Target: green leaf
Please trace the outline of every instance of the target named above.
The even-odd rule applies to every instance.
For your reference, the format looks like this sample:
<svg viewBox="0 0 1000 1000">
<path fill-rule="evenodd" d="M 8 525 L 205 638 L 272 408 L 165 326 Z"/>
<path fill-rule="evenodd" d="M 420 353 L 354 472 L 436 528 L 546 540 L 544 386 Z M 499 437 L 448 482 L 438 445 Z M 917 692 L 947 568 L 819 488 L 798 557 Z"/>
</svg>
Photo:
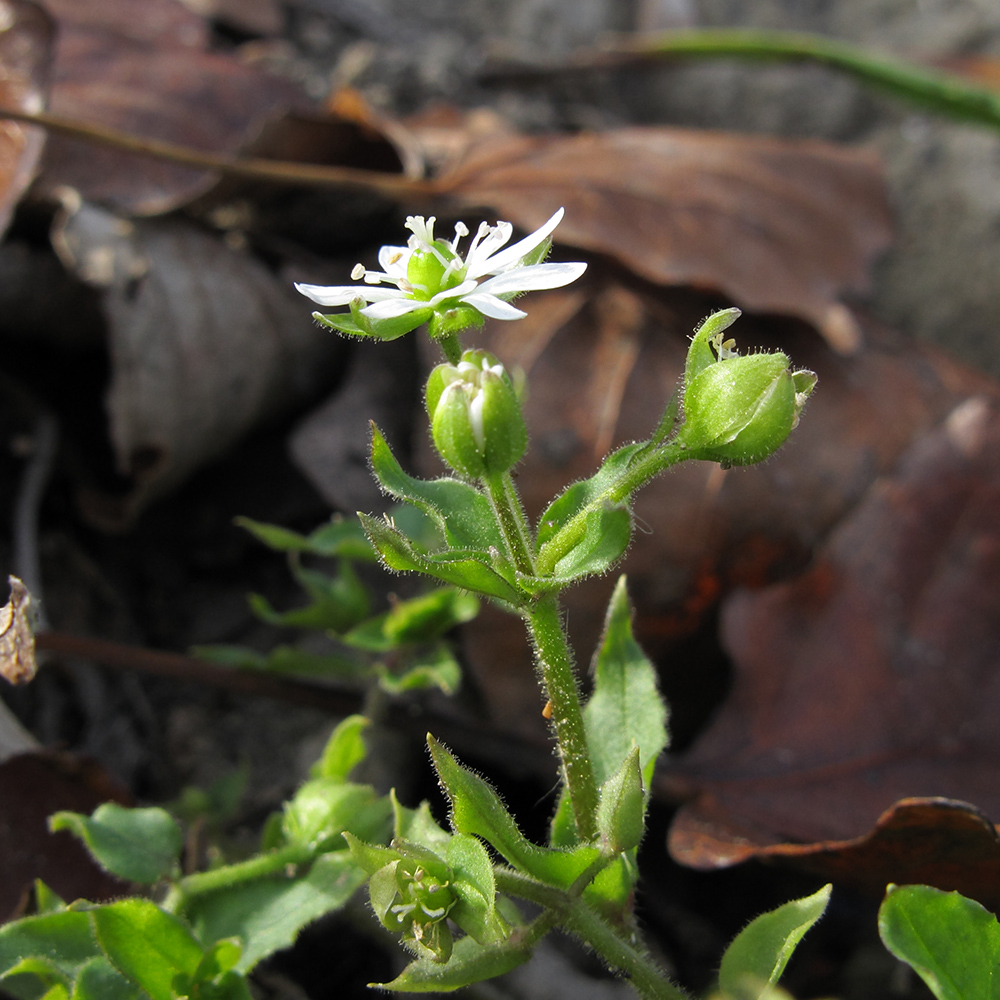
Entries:
<svg viewBox="0 0 1000 1000">
<path fill-rule="evenodd" d="M 90 911 L 97 939 L 110 962 L 127 978 L 138 985 L 154 1000 L 175 1000 L 174 981 L 180 975 L 190 977 L 195 973 L 204 954 L 204 950 L 185 923 L 175 916 L 164 911 L 148 900 L 135 898 L 98 907 Z"/>
<path fill-rule="evenodd" d="M 73 812 L 59 812 L 50 817 L 49 825 L 52 832 L 67 829 L 82 840 L 99 864 L 110 872 L 128 881 L 151 884 L 169 876 L 175 870 L 183 844 L 182 834 L 175 820 L 165 810 L 158 808 L 129 809 L 114 803 L 105 803 L 98 807 L 90 818 Z"/>
<path fill-rule="evenodd" d="M 630 544 L 632 529 L 632 516 L 627 507 L 602 504 L 593 507 L 587 512 L 583 534 L 577 543 L 553 566 L 552 575 L 564 584 L 592 575 L 598 575 L 610 570 L 621 558 Z"/>
<path fill-rule="evenodd" d="M 494 597 L 516 606 L 522 603 L 523 598 L 519 591 L 480 557 L 476 552 L 456 550 L 430 556 L 417 552 L 402 533 L 384 521 L 358 514 L 387 569 L 404 572 L 419 572 L 462 588 Z"/>
<path fill-rule="evenodd" d="M 5 989 L 20 997 L 22 992 L 15 992 L 15 986 L 31 987 L 30 982 L 16 984 L 6 979 L 21 962 L 30 957 L 40 960 L 71 982 L 82 965 L 101 953 L 93 934 L 87 913 L 70 910 L 63 911 L 24 918 L 0 926 L 0 979 Z M 22 995 L 39 997 L 43 989 Z"/>
<path fill-rule="evenodd" d="M 373 562 L 376 557 L 359 522 L 354 518 L 345 518 L 336 514 L 330 521 L 322 525 L 306 536 L 285 527 L 263 523 L 244 517 L 235 518 L 234 523 L 248 531 L 257 539 L 274 550 L 289 553 L 306 553 L 322 557 L 335 557 Z"/>
<path fill-rule="evenodd" d="M 70 978 L 50 961 L 39 957 L 31 956 L 22 959 L 8 969 L 4 976 L 0 977 L 5 995 L 9 994 L 20 1000 L 37 1000 L 41 997 L 48 997 L 53 990 L 58 990 L 54 995 L 61 996 L 68 995 L 68 990 L 71 984 Z M 60 986 L 67 993 L 61 994 L 57 993 Z"/>
<path fill-rule="evenodd" d="M 259 594 L 250 594 L 249 601 L 251 608 L 256 616 L 267 623 L 281 626 L 329 630 L 338 633 L 347 631 L 363 619 L 369 612 L 368 592 L 358 579 L 349 563 L 342 561 L 335 576 L 300 566 L 293 566 L 293 572 L 297 581 L 312 599 L 311 604 L 281 612 L 275 609 L 266 598 Z"/>
<path fill-rule="evenodd" d="M 582 846 L 572 851 L 561 851 L 538 847 L 525 838 L 495 791 L 484 779 L 461 766 L 445 747 L 428 735 L 428 742 L 435 768 L 451 802 L 453 828 L 460 833 L 475 834 L 483 838 L 515 867 L 550 885 L 566 889 L 600 857 L 600 852 L 596 847 Z"/>
<path fill-rule="evenodd" d="M 367 753 L 362 733 L 370 725 L 370 721 L 362 715 L 352 715 L 342 720 L 333 730 L 317 763 L 312 766 L 309 774 L 314 778 L 323 778 L 346 781 L 351 771 L 365 758 Z"/>
<path fill-rule="evenodd" d="M 613 857 L 638 846 L 643 836 L 645 823 L 645 796 L 639 762 L 639 748 L 635 746 L 626 757 L 619 771 L 601 786 L 597 816 L 597 824 L 601 835 L 604 854 Z"/>
<path fill-rule="evenodd" d="M 145 1000 L 146 995 L 141 988 L 127 979 L 102 956 L 91 959 L 80 968 L 70 995 L 70 1000 Z"/>
<path fill-rule="evenodd" d="M 401 672 L 395 673 L 383 664 L 377 664 L 375 668 L 381 688 L 390 694 L 398 695 L 408 691 L 435 688 L 447 695 L 453 695 L 460 687 L 462 673 L 460 665 L 448 646 L 441 642 L 409 662 L 404 661 L 404 666 Z"/>
<path fill-rule="evenodd" d="M 338 654 L 317 654 L 286 645 L 274 647 L 268 654 L 237 645 L 218 644 L 209 646 L 197 646 L 192 649 L 192 655 L 218 665 L 232 668 L 251 669 L 275 674 L 322 677 L 355 678 L 363 675 L 367 668 L 356 660 Z"/>
<path fill-rule="evenodd" d="M 385 617 L 383 628 L 386 637 L 395 644 L 433 641 L 457 626 L 475 618 L 479 611 L 479 600 L 474 596 L 452 587 L 444 587 L 408 600 L 397 601 Z"/>
<path fill-rule="evenodd" d="M 34 893 L 35 909 L 38 914 L 45 914 L 65 911 L 67 907 L 65 901 L 40 879 L 36 879 L 34 885 Z"/>
<path fill-rule="evenodd" d="M 530 959 L 531 949 L 509 940 L 502 945 L 482 946 L 468 935 L 456 942 L 449 961 L 443 964 L 425 958 L 413 962 L 391 983 L 370 985 L 390 991 L 423 993 L 428 992 L 449 992 L 508 972 Z"/>
<path fill-rule="evenodd" d="M 668 742 L 666 707 L 658 691 L 655 669 L 633 637 L 630 605 L 623 575 L 619 580 L 609 605 L 603 636 L 596 655 L 594 691 L 584 710 L 584 718 L 596 779 L 601 785 L 615 774 L 634 744 L 639 746 L 642 775 L 646 789 L 650 785 L 657 757 Z"/>
<path fill-rule="evenodd" d="M 719 984 L 723 993 L 750 1000 L 756 1000 L 767 995 L 768 989 L 776 984 L 793 952 L 805 934 L 824 913 L 830 898 L 831 886 L 827 885 L 811 896 L 789 902 L 754 919 L 731 943 L 722 958 L 719 975 Z"/>
<path fill-rule="evenodd" d="M 643 448 L 643 444 L 637 443 L 624 446 L 606 457 L 598 471 L 591 477 L 573 484 L 551 503 L 539 519 L 537 541 L 540 557 L 548 544 L 568 522 L 587 507 L 603 504 L 607 492 L 627 469 L 634 456 Z"/>
<path fill-rule="evenodd" d="M 341 836 L 344 830 L 349 830 L 363 840 L 376 841 L 387 831 L 391 807 L 387 798 L 377 796 L 372 786 L 347 783 L 337 779 L 324 777 L 308 780 L 284 806 L 283 831 L 288 842 L 300 845 L 314 851 L 337 849 L 344 847 Z"/>
<path fill-rule="evenodd" d="M 262 879 L 198 897 L 188 909 L 194 930 L 202 940 L 214 941 L 237 936 L 243 943 L 243 950 L 235 969 L 243 973 L 249 972 L 259 961 L 276 951 L 291 946 L 302 928 L 326 914 L 342 909 L 367 878 L 366 872 L 355 863 L 347 849 L 321 855 L 302 876 L 291 879 L 276 877 Z"/>
<path fill-rule="evenodd" d="M 878 925 L 883 943 L 894 956 L 910 965 L 920 976 L 938 1000 L 997 1000 L 1000 996 L 1000 926 L 995 916 L 978 903 L 955 892 L 946 892 L 924 885 L 890 886 L 879 912 Z"/>
<path fill-rule="evenodd" d="M 372 425 L 371 461 L 373 472 L 384 490 L 395 499 L 412 504 L 429 516 L 439 527 L 451 548 L 488 551 L 491 546 L 503 551 L 504 545 L 502 534 L 488 498 L 471 484 L 449 477 L 428 481 L 409 476 L 395 458 L 379 429 Z"/>
</svg>

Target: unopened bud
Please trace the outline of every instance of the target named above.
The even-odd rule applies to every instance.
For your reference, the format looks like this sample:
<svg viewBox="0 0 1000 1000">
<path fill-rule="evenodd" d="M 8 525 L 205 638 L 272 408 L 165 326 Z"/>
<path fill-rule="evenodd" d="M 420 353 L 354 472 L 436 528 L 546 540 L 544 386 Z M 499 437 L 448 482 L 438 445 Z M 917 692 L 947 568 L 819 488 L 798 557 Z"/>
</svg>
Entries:
<svg viewBox="0 0 1000 1000">
<path fill-rule="evenodd" d="M 710 340 L 708 325 L 717 317 L 711 317 L 692 340 L 684 390 L 684 422 L 678 435 L 678 443 L 687 449 L 692 458 L 716 461 L 726 465 L 746 465 L 761 461 L 779 449 L 798 422 L 799 415 L 817 380 L 812 371 L 791 371 L 788 357 L 780 352 L 737 356 L 731 349 L 731 342 L 723 344 L 718 330 Z M 718 360 L 710 360 L 712 347 L 719 354 Z"/>
<path fill-rule="evenodd" d="M 447 464 L 457 472 L 474 479 L 507 471 L 523 456 L 527 443 L 527 434 L 518 398 L 509 377 L 496 357 L 482 350 L 465 351 L 457 365 L 443 364 L 433 369 L 427 385 L 426 400 L 435 446 Z"/>
</svg>

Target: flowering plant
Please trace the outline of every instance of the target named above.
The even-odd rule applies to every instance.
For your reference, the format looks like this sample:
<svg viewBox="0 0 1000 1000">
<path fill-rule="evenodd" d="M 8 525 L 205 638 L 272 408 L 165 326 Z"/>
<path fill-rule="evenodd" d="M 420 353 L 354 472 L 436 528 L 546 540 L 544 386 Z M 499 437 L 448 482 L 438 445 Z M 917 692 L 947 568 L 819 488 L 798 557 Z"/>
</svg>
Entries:
<svg viewBox="0 0 1000 1000">
<path fill-rule="evenodd" d="M 740 464 L 759 460 L 783 444 L 816 381 L 811 372 L 792 371 L 783 353 L 739 355 L 722 335 L 740 313 L 730 308 L 707 318 L 692 338 L 682 382 L 647 439 L 626 444 L 609 455 L 591 477 L 566 487 L 533 526 L 526 515 L 511 471 L 526 451 L 528 435 L 517 390 L 498 358 L 480 349 L 463 350 L 460 334 L 488 319 L 513 320 L 525 315 L 511 300 L 529 290 L 560 287 L 582 276 L 585 263 L 545 263 L 561 208 L 540 229 L 510 246 L 511 224 L 481 225 L 463 255 L 459 245 L 470 231 L 460 222 L 449 241 L 435 237 L 434 218 L 410 217 L 408 245 L 382 247 L 379 272 L 356 266 L 353 286 L 296 286 L 316 303 L 349 310 L 315 318 L 340 333 L 392 340 L 424 324 L 445 355 L 427 381 L 425 398 L 434 444 L 453 474 L 426 481 L 407 475 L 377 427 L 372 430 L 371 468 L 387 496 L 423 516 L 419 532 L 406 517 L 358 515 L 368 541 L 388 570 L 419 573 L 446 587 L 371 620 L 349 569 L 328 585 L 301 571 L 315 601 L 304 613 L 359 650 L 382 654 L 412 640 L 437 641 L 442 630 L 468 617 L 480 597 L 494 601 L 525 621 L 560 762 L 559 795 L 546 844 L 531 843 L 491 786 L 430 735 L 430 757 L 450 804 L 449 829 L 438 824 L 426 803 L 413 810 L 351 777 L 366 753 L 363 716 L 351 716 L 338 725 L 307 780 L 266 827 L 256 856 L 183 875 L 180 862 L 185 837 L 167 811 L 103 805 L 90 816 L 58 813 L 51 825 L 76 833 L 104 868 L 159 895 L 104 904 L 64 903 L 39 883 L 36 914 L 0 929 L 0 981 L 18 997 L 88 1000 L 106 997 L 250 999 L 246 975 L 263 958 L 290 943 L 303 925 L 342 906 L 366 883 L 374 915 L 414 956 L 387 989 L 416 992 L 453 990 L 501 974 L 528 960 L 537 942 L 555 928 L 578 937 L 647 998 L 679 1000 L 683 995 L 643 949 L 632 910 L 653 767 L 669 739 L 654 667 L 633 639 L 624 576 L 615 589 L 596 656 L 593 694 L 582 699 L 558 597 L 579 579 L 615 568 L 632 540 L 632 495 L 668 467 L 693 458 Z M 759 996 L 771 989 L 795 943 L 821 914 L 829 892 L 824 890 L 751 923 L 724 957 L 719 979 L 726 996 Z M 336 523 L 311 539 L 255 525 L 278 548 L 357 556 L 356 539 Z"/>
</svg>

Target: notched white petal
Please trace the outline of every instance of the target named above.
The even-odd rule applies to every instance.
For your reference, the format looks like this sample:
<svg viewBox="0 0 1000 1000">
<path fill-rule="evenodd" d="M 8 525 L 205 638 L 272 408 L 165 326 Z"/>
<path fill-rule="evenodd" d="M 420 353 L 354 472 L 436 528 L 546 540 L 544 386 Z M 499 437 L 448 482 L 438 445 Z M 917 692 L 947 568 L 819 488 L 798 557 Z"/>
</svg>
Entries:
<svg viewBox="0 0 1000 1000">
<path fill-rule="evenodd" d="M 363 315 L 374 320 L 396 318 L 418 310 L 428 308 L 429 302 L 400 297 L 397 292 L 392 298 L 388 298 L 375 302 L 361 310 Z"/>
<path fill-rule="evenodd" d="M 295 283 L 295 289 L 318 304 L 329 306 L 335 306 L 348 305 L 357 298 L 366 299 L 370 296 L 368 289 L 356 286 L 323 286 L 299 283 Z"/>
<path fill-rule="evenodd" d="M 479 268 L 474 272 L 470 266 L 469 277 L 477 277 L 487 274 L 496 274 L 518 263 L 523 257 L 541 244 L 552 233 L 562 220 L 565 211 L 561 207 L 544 225 L 527 237 L 499 252 L 489 259 L 480 263 Z"/>
<path fill-rule="evenodd" d="M 488 279 L 479 285 L 479 290 L 497 295 L 561 287 L 574 281 L 582 275 L 588 266 L 581 262 L 566 262 L 531 265 L 509 270 Z"/>
</svg>

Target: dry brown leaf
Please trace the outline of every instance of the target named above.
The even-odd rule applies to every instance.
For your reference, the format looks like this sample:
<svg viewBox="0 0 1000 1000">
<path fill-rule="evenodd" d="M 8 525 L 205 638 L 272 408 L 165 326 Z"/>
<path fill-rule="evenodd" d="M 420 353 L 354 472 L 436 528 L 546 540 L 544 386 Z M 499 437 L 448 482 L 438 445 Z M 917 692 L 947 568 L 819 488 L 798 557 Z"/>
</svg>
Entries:
<svg viewBox="0 0 1000 1000">
<path fill-rule="evenodd" d="M 996 769 L 1000 745 L 1000 537 L 996 514 L 1000 498 L 1000 403 L 993 397 L 973 396 L 957 406 L 937 429 L 920 438 L 905 452 L 894 475 L 877 481 L 857 509 L 835 530 L 807 573 L 789 583 L 732 596 L 724 609 L 723 638 L 737 670 L 732 694 L 710 727 L 687 755 L 670 767 L 669 782 L 694 799 L 679 812 L 670 838 L 678 860 L 705 866 L 723 866 L 747 856 L 747 843 L 757 849 L 785 843 L 815 844 L 866 837 L 882 812 L 906 796 L 941 797 L 968 802 L 992 816 L 1000 816 L 1000 789 Z M 701 842 L 698 831 L 708 822 L 710 838 Z"/>
<path fill-rule="evenodd" d="M 734 824 L 732 818 L 706 800 L 695 815 L 672 828 L 670 841 L 671 853 L 691 867 L 709 869 L 752 859 L 767 859 L 787 864 L 875 897 L 881 897 L 889 881 L 899 884 L 929 884 L 946 891 L 956 890 L 994 910 L 1000 909 L 1000 836 L 991 820 L 970 804 L 945 798 L 910 798 L 899 801 L 881 815 L 869 833 L 854 839 L 805 844 L 770 843 L 760 830 Z"/>
<path fill-rule="evenodd" d="M 2 0 L 0 7 L 0 106 L 33 113 L 44 109 L 54 37 L 54 27 L 50 18 L 37 4 L 23 0 Z M 45 141 L 45 135 L 42 129 L 7 120 L 0 120 L 0 235 L 6 231 L 16 205 L 34 178 Z"/>
<path fill-rule="evenodd" d="M 92 519 L 110 528 L 123 528 L 149 500 L 176 485 L 200 465 L 221 453 L 262 418 L 314 395 L 331 376 L 333 363 L 344 349 L 342 342 L 315 327 L 290 282 L 278 277 L 247 252 L 230 248 L 222 241 L 181 220 L 124 220 L 89 206 L 80 206 L 62 222 L 59 240 L 81 277 L 103 288 L 113 375 L 107 398 L 111 437 L 121 474 L 129 478 L 131 489 L 124 497 L 90 497 L 86 507 Z"/>
<path fill-rule="evenodd" d="M 50 0 L 49 6 L 58 23 L 58 42 L 53 72 L 51 111 L 69 119 L 102 125 L 143 137 L 169 141 L 205 152 L 234 153 L 258 131 L 268 117 L 309 105 L 296 86 L 228 56 L 207 51 L 207 29 L 202 19 L 175 0 Z M 211 187 L 216 178 L 211 174 L 142 157 L 133 156 L 55 135 L 48 144 L 40 186 L 47 192 L 65 185 L 78 189 L 85 199 L 113 206 L 126 213 L 157 214 L 182 205 Z"/>
<path fill-rule="evenodd" d="M 466 206 L 488 207 L 528 231 L 537 228 L 562 204 L 567 212 L 558 234 L 561 242 L 613 256 L 638 275 L 656 283 L 719 291 L 744 309 L 795 316 L 816 325 L 833 348 L 847 354 L 858 347 L 858 328 L 840 299 L 867 290 L 869 264 L 890 242 L 889 213 L 879 165 L 870 154 L 819 142 L 663 128 L 628 128 L 573 136 L 508 137 L 482 142 L 439 179 L 440 190 Z"/>
<path fill-rule="evenodd" d="M 37 672 L 35 653 L 35 643 L 30 614 L 31 595 L 21 580 L 14 576 L 9 576 L 10 598 L 7 604 L 0 609 L 0 675 L 11 684 L 20 684 L 30 682 Z"/>
</svg>

